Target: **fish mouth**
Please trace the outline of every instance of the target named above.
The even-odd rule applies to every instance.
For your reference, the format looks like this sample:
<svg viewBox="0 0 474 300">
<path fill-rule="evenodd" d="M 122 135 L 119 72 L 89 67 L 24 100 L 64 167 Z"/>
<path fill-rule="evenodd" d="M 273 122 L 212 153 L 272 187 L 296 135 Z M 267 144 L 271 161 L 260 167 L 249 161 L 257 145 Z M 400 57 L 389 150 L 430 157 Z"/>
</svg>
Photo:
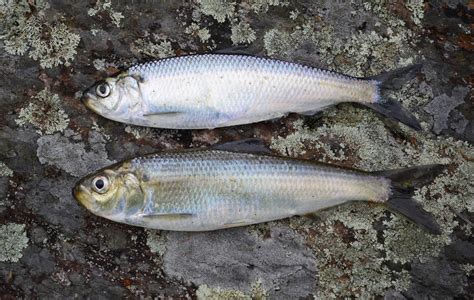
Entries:
<svg viewBox="0 0 474 300">
<path fill-rule="evenodd" d="M 86 107 L 94 112 L 97 112 L 97 108 L 94 104 L 95 100 L 88 92 L 86 95 L 85 93 L 81 99 L 83 103 Z"/>
<path fill-rule="evenodd" d="M 73 189 L 73 194 L 75 199 L 83 205 L 86 209 L 91 210 L 92 210 L 91 199 L 91 194 L 88 189 L 81 184 L 77 184 Z"/>
</svg>

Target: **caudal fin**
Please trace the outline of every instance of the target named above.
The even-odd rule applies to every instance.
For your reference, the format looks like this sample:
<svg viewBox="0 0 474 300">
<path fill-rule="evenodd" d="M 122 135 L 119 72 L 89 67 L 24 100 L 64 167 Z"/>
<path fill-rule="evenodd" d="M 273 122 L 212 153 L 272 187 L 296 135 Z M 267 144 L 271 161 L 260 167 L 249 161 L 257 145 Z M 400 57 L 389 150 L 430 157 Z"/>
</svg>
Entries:
<svg viewBox="0 0 474 300">
<path fill-rule="evenodd" d="M 440 228 L 435 219 L 434 216 L 422 208 L 421 204 L 416 201 L 412 198 L 415 188 L 420 187 L 429 183 L 447 167 L 445 165 L 434 164 L 403 169 L 378 172 L 378 174 L 390 179 L 392 184 L 391 197 L 384 203 L 389 209 L 400 214 L 434 234 L 440 234 L 441 232 Z"/>
<path fill-rule="evenodd" d="M 395 99 L 390 98 L 389 93 L 390 91 L 394 91 L 400 89 L 403 83 L 415 77 L 421 68 L 421 63 L 378 75 L 371 78 L 379 83 L 379 96 L 377 102 L 366 104 L 369 107 L 389 118 L 394 119 L 416 130 L 420 130 L 421 127 L 417 119 Z"/>
</svg>

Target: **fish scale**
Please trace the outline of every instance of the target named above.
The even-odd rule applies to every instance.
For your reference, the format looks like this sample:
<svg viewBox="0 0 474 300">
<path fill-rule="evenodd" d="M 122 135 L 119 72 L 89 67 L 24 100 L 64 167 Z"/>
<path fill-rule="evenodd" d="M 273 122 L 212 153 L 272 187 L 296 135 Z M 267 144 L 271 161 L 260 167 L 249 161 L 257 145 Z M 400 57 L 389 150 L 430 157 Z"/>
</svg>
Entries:
<svg viewBox="0 0 474 300">
<path fill-rule="evenodd" d="M 370 173 L 307 161 L 281 157 L 214 150 L 191 150 L 175 152 L 164 152 L 122 161 L 83 178 L 74 188 L 74 195 L 84 206 L 95 214 L 119 222 L 149 228 L 180 231 L 205 231 L 253 224 L 307 214 L 351 201 L 368 201 L 380 203 L 414 221 L 433 233 L 440 233 L 440 229 L 435 220 L 418 202 L 412 199 L 414 187 L 420 187 L 432 181 L 445 167 L 441 165 L 431 165 Z"/>
<path fill-rule="evenodd" d="M 153 207 L 155 214 L 168 212 L 188 214 L 193 217 L 175 218 L 148 218 L 146 227 L 179 230 L 209 230 L 243 225 L 278 219 L 298 214 L 309 213 L 325 207 L 351 200 L 370 200 L 377 201 L 388 197 L 389 185 L 387 179 L 358 172 L 320 165 L 310 162 L 268 156 L 212 150 L 190 151 L 179 153 L 164 153 L 131 160 L 130 171 L 135 174 L 141 174 L 147 178 L 147 183 L 143 187 L 150 192 L 143 206 Z M 130 216 L 128 222 L 143 222 Z"/>
<path fill-rule="evenodd" d="M 133 123 L 145 126 L 188 129 L 221 127 L 254 122 L 280 117 L 291 112 L 300 113 L 315 112 L 329 105 L 348 101 L 370 103 L 377 99 L 377 85 L 376 81 L 356 79 L 298 64 L 258 57 L 235 55 L 212 55 L 208 54 L 164 59 L 130 67 L 127 74 L 141 77 L 140 88 L 142 96 L 140 109 L 134 117 L 129 116 Z M 145 115 L 155 114 L 151 118 L 139 118 L 140 114 Z M 180 115 L 169 115 L 170 111 Z"/>
</svg>

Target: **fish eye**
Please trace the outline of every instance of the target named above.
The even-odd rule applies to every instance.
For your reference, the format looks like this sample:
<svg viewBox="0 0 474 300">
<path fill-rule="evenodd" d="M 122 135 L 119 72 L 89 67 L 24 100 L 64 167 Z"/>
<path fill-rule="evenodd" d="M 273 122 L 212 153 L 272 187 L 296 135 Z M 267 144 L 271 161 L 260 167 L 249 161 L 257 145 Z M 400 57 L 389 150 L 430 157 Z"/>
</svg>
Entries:
<svg viewBox="0 0 474 300">
<path fill-rule="evenodd" d="M 99 176 L 95 178 L 94 178 L 92 182 L 92 187 L 97 193 L 102 194 L 107 192 L 109 188 L 109 180 L 107 179 L 108 178 L 103 176 Z"/>
<path fill-rule="evenodd" d="M 104 98 L 108 96 L 109 96 L 110 92 L 110 86 L 106 83 L 102 83 L 98 85 L 97 84 L 96 90 L 96 94 L 101 97 Z"/>
</svg>

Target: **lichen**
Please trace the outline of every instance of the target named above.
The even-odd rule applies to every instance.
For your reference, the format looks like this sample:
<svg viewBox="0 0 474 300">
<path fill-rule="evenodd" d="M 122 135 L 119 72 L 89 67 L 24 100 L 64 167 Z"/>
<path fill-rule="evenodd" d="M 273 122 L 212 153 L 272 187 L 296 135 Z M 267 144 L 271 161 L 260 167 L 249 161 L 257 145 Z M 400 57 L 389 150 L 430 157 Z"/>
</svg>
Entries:
<svg viewBox="0 0 474 300">
<path fill-rule="evenodd" d="M 201 28 L 197 23 L 194 22 L 185 28 L 185 33 L 186 33 L 199 38 L 199 40 L 203 43 L 209 43 L 213 46 L 210 48 L 213 48 L 214 41 L 212 40 L 211 39 L 211 35 L 209 29 L 205 28 Z"/>
<path fill-rule="evenodd" d="M 104 59 L 96 59 L 92 61 L 94 68 L 95 68 L 99 71 L 104 71 L 106 66 L 106 60 Z"/>
<path fill-rule="evenodd" d="M 130 125 L 127 125 L 124 130 L 126 131 L 124 132 L 131 134 L 136 140 L 141 139 L 151 135 L 152 134 L 152 130 L 150 128 L 146 127 L 142 127 Z"/>
<path fill-rule="evenodd" d="M 252 10 L 257 13 L 266 13 L 271 6 L 280 6 L 284 7 L 289 5 L 290 2 L 287 0 L 250 0 L 248 2 Z"/>
<path fill-rule="evenodd" d="M 28 242 L 29 240 L 26 234 L 25 225 L 23 224 L 10 223 L 5 225 L 0 225 L 0 262 L 18 262 L 22 255 L 23 250 L 28 246 Z"/>
<path fill-rule="evenodd" d="M 370 11 L 376 15 L 379 21 L 368 30 L 352 30 L 351 34 L 342 34 L 326 18 L 326 14 L 316 7 L 314 12 L 319 18 L 312 18 L 304 14 L 300 16 L 293 12 L 290 24 L 280 28 L 276 27 L 268 30 L 264 36 L 264 45 L 266 52 L 269 56 L 281 57 L 285 58 L 301 46 L 312 46 L 319 57 L 319 61 L 332 70 L 358 77 L 375 75 L 393 69 L 410 64 L 416 59 L 417 55 L 413 45 L 418 33 L 414 32 L 406 27 L 404 22 L 390 12 L 384 0 L 364 5 L 357 2 L 351 1 L 348 8 L 353 12 L 352 18 L 356 18 L 359 13 L 366 11 Z"/>
<path fill-rule="evenodd" d="M 95 6 L 89 9 L 88 11 L 88 15 L 91 16 L 95 16 L 99 14 L 101 12 L 105 12 L 109 17 L 112 22 L 116 27 L 120 27 L 120 22 L 124 17 L 122 13 L 116 11 L 112 8 L 112 4 L 111 0 L 98 0 L 95 5 Z"/>
<path fill-rule="evenodd" d="M 267 291 L 263 287 L 262 281 L 259 277 L 251 286 L 250 293 L 246 293 L 238 290 L 217 288 L 211 288 L 206 285 L 200 285 L 196 291 L 196 295 L 197 299 L 214 300 L 226 299 L 241 300 L 263 300 L 267 299 L 268 295 Z"/>
<path fill-rule="evenodd" d="M 165 254 L 166 250 L 166 237 L 162 232 L 154 230 L 146 230 L 147 236 L 147 245 L 152 253 L 156 254 L 160 257 L 161 257 Z"/>
<path fill-rule="evenodd" d="M 44 35 L 45 30 L 50 32 L 50 36 L 49 39 L 40 38 L 39 31 L 37 36 L 30 40 L 31 51 L 30 51 L 29 56 L 35 60 L 39 60 L 42 68 L 49 68 L 57 66 L 61 64 L 68 66 L 73 59 L 76 53 L 76 49 L 80 40 L 80 36 L 77 34 L 71 33 L 65 24 L 60 23 L 54 26 L 46 25 L 41 34 Z"/>
<path fill-rule="evenodd" d="M 251 285 L 251 298 L 254 300 L 263 300 L 267 299 L 268 295 L 268 292 L 263 286 L 262 280 L 259 278 Z"/>
<path fill-rule="evenodd" d="M 412 15 L 412 19 L 415 25 L 420 26 L 424 17 L 424 9 L 425 5 L 423 0 L 408 0 L 406 4 L 408 9 L 411 11 Z"/>
<path fill-rule="evenodd" d="M 0 177 L 9 177 L 13 176 L 13 172 L 5 163 L 0 161 Z"/>
<path fill-rule="evenodd" d="M 291 20 L 296 20 L 300 14 L 299 10 L 297 9 L 290 11 L 290 16 L 289 16 Z"/>
<path fill-rule="evenodd" d="M 58 95 L 50 92 L 47 87 L 32 98 L 32 100 L 27 107 L 21 109 L 15 123 L 21 126 L 25 126 L 27 124 L 31 124 L 38 129 L 37 132 L 41 134 L 52 134 L 59 131 L 60 132 L 64 131 L 68 126 L 69 122 L 68 116 L 61 107 L 61 101 Z"/>
<path fill-rule="evenodd" d="M 404 290 L 410 286 L 411 278 L 409 270 L 406 266 L 416 261 L 424 262 L 432 257 L 436 257 L 444 246 L 451 242 L 450 235 L 456 227 L 460 227 L 468 235 L 472 234 L 472 224 L 462 222 L 462 213 L 474 211 L 474 164 L 472 160 L 474 153 L 474 147 L 468 143 L 445 137 L 439 137 L 425 131 L 415 132 L 402 125 L 401 129 L 406 139 L 395 138 L 374 113 L 349 106 L 343 106 L 336 110 L 327 110 L 321 119 L 322 125 L 314 129 L 307 126 L 300 118 L 292 124 L 292 132 L 283 137 L 274 137 L 270 147 L 282 154 L 299 157 L 304 156 L 309 152 L 321 161 L 336 161 L 340 164 L 346 164 L 370 171 L 437 163 L 450 164 L 451 168 L 439 176 L 430 184 L 415 191 L 414 199 L 422 204 L 426 210 L 432 213 L 442 229 L 442 235 L 431 235 L 416 225 L 396 214 L 388 213 L 383 207 L 360 203 L 349 204 L 320 212 L 321 220 L 308 225 L 305 220 L 295 218 L 290 221 L 292 227 L 304 234 L 317 257 L 317 263 L 319 271 L 319 297 L 370 297 L 383 294 L 387 289 Z M 417 94 L 412 81 L 403 89 L 409 94 Z"/>
<path fill-rule="evenodd" d="M 196 291 L 196 295 L 197 299 L 208 300 L 219 300 L 223 299 L 238 300 L 250 300 L 251 298 L 241 291 L 235 290 L 216 288 L 210 288 L 206 285 L 200 285 Z"/>
<path fill-rule="evenodd" d="M 131 47 L 131 51 L 136 54 L 146 55 L 150 57 L 157 58 L 163 58 L 170 57 L 176 55 L 169 40 L 161 39 L 155 34 L 147 37 L 143 39 L 139 39 L 135 40 Z"/>
<path fill-rule="evenodd" d="M 50 68 L 64 64 L 68 67 L 76 54 L 76 49 L 80 40 L 79 34 L 72 33 L 64 23 L 58 22 L 51 24 L 46 21 L 41 13 L 45 6 L 37 4 L 34 12 L 26 2 L 7 1 L 0 6 L 0 17 L 1 21 L 0 38 L 4 40 L 4 48 L 7 53 L 18 55 L 23 55 L 27 53 L 33 59 L 39 61 L 42 68 Z"/>
<path fill-rule="evenodd" d="M 250 26 L 250 24 L 242 22 L 235 23 L 231 28 L 231 38 L 232 42 L 234 45 L 243 44 L 249 44 L 253 42 L 256 38 L 256 33 Z"/>
<path fill-rule="evenodd" d="M 217 22 L 222 23 L 233 15 L 235 7 L 235 2 L 227 0 L 196 0 L 199 5 L 202 13 L 206 15 L 212 16 Z"/>
<path fill-rule="evenodd" d="M 461 265 L 460 266 L 463 271 L 464 271 L 467 276 L 470 276 L 474 274 L 474 265 L 470 264 L 463 264 Z"/>
<path fill-rule="evenodd" d="M 264 46 L 266 53 L 270 56 L 277 56 L 275 55 L 284 56 L 288 51 L 291 46 L 291 38 L 290 34 L 285 31 L 283 31 L 276 29 L 271 29 L 265 33 L 263 38 Z"/>
</svg>

